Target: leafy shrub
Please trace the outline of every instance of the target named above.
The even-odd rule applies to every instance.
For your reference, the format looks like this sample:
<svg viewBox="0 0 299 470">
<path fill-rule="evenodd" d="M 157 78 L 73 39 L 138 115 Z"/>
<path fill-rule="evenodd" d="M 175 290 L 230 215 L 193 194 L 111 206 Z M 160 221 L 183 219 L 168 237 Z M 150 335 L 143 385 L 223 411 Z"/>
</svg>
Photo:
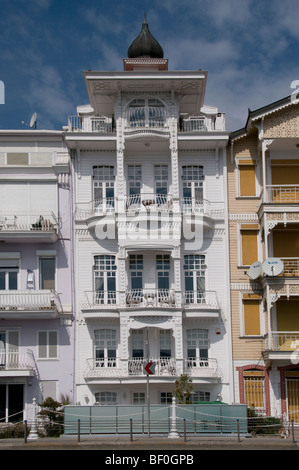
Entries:
<svg viewBox="0 0 299 470">
<path fill-rule="evenodd" d="M 59 437 L 63 432 L 63 419 L 64 421 L 63 412 L 63 404 L 58 402 L 49 397 L 40 404 L 41 410 L 38 414 L 38 417 L 41 418 L 42 427 L 43 428 L 39 427 L 39 434 L 42 435 L 44 434 L 45 437 Z"/>
<path fill-rule="evenodd" d="M 248 431 L 252 434 L 278 434 L 282 432 L 283 426 L 280 418 L 271 417 L 267 416 L 259 416 L 253 408 L 248 408 L 247 417 L 248 415 Z"/>
</svg>

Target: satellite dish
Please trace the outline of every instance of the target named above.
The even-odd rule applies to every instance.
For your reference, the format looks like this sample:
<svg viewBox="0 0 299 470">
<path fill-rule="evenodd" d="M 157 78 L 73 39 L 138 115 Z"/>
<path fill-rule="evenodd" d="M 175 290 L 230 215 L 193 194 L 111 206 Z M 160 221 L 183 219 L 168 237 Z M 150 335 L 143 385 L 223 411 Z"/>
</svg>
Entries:
<svg viewBox="0 0 299 470">
<path fill-rule="evenodd" d="M 257 279 L 261 274 L 262 272 L 262 263 L 259 261 L 257 261 L 251 265 L 248 271 L 248 276 L 253 280 Z"/>
<path fill-rule="evenodd" d="M 283 262 L 278 258 L 268 258 L 263 262 L 262 267 L 263 270 L 266 275 L 271 276 L 278 276 L 283 271 L 284 265 L 283 267 Z"/>
<path fill-rule="evenodd" d="M 28 124 L 26 124 L 23 120 L 22 123 L 23 124 L 31 128 L 35 128 L 36 130 L 37 126 L 36 124 L 37 122 L 37 114 L 38 113 L 34 112 L 31 117 L 29 126 Z"/>
<path fill-rule="evenodd" d="M 29 124 L 31 128 L 36 128 L 37 114 L 38 113 L 34 112 L 30 120 L 30 124 Z"/>
</svg>

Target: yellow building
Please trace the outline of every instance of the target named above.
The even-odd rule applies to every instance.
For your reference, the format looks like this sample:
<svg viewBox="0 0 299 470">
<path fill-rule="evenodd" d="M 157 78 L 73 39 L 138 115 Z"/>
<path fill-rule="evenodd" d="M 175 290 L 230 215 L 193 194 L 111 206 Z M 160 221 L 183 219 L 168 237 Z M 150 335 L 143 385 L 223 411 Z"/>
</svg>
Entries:
<svg viewBox="0 0 299 470">
<path fill-rule="evenodd" d="M 227 155 L 228 173 L 228 190 L 231 312 L 235 401 L 246 404 L 267 415 L 280 416 L 299 422 L 299 148 L 299 104 L 291 96 L 249 113 L 245 128 L 231 134 Z"/>
</svg>

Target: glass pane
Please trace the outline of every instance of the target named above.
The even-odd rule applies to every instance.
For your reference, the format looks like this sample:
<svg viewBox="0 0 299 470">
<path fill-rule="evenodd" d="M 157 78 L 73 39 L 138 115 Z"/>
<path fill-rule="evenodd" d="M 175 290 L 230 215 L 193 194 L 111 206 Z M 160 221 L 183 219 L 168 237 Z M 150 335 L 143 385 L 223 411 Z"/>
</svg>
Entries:
<svg viewBox="0 0 299 470">
<path fill-rule="evenodd" d="M 39 358 L 46 358 L 47 356 L 47 333 L 45 332 L 39 332 L 38 338 L 39 344 L 38 343 Z"/>
<path fill-rule="evenodd" d="M 17 277 L 18 273 L 16 272 L 10 272 L 8 273 L 9 277 L 9 290 L 17 290 Z"/>
<path fill-rule="evenodd" d="M 42 289 L 46 289 L 55 290 L 55 258 L 41 258 L 40 261 L 40 288 Z"/>
<path fill-rule="evenodd" d="M 49 357 L 52 358 L 56 358 L 57 356 L 57 332 L 49 332 Z"/>
<path fill-rule="evenodd" d="M 0 272 L 0 290 L 5 290 L 5 274 L 7 273 L 3 272 Z"/>
</svg>

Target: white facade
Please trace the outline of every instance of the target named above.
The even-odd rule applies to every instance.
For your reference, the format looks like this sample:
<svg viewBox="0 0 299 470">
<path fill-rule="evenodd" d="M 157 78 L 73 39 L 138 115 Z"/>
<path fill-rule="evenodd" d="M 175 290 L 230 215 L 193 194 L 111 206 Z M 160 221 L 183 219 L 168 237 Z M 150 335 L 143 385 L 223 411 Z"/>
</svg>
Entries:
<svg viewBox="0 0 299 470">
<path fill-rule="evenodd" d="M 70 117 L 64 135 L 72 157 L 73 202 L 74 208 L 74 249 L 76 280 L 76 401 L 81 404 L 113 404 L 146 403 L 148 390 L 144 364 L 155 362 L 155 373 L 149 377 L 151 404 L 168 402 L 175 388 L 175 381 L 184 373 L 193 378 L 193 401 L 231 401 L 231 359 L 227 241 L 226 174 L 225 151 L 228 135 L 225 131 L 225 118 L 216 108 L 203 106 L 206 72 L 168 72 L 167 67 L 157 70 L 162 60 L 136 59 L 129 71 L 127 62 L 124 72 L 85 72 L 85 79 L 91 105 L 78 107 L 78 116 Z M 138 69 L 147 64 L 147 69 Z"/>
</svg>

